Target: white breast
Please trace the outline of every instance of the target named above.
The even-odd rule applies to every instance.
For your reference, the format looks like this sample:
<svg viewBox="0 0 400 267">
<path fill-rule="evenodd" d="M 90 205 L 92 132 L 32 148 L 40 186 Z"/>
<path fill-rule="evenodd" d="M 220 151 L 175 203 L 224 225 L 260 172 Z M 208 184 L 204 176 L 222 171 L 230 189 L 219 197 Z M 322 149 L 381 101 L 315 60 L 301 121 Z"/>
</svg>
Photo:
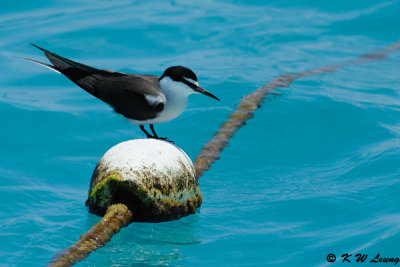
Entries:
<svg viewBox="0 0 400 267">
<path fill-rule="evenodd" d="M 188 102 L 188 96 L 194 92 L 191 88 L 182 83 L 174 81 L 168 77 L 164 77 L 160 82 L 160 85 L 162 92 L 165 96 L 165 102 L 164 109 L 158 114 L 156 118 L 143 121 L 129 120 L 132 124 L 151 124 L 165 122 L 173 119 L 183 113 L 187 106 Z M 149 101 L 157 101 L 156 97 L 148 99 L 146 98 Z"/>
<path fill-rule="evenodd" d="M 182 83 L 174 81 L 168 77 L 164 77 L 160 82 L 160 86 L 162 90 L 166 97 L 166 102 L 163 111 L 159 115 L 159 119 L 163 121 L 168 121 L 173 119 L 180 115 L 186 109 L 188 102 L 188 96 L 194 92 L 191 88 Z"/>
</svg>

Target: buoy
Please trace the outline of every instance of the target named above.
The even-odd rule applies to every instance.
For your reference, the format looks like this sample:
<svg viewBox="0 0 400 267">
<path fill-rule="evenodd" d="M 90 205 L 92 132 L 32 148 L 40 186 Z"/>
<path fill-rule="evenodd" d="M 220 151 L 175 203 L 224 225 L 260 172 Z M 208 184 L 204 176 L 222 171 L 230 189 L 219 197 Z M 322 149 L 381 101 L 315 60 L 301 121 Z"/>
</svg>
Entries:
<svg viewBox="0 0 400 267">
<path fill-rule="evenodd" d="M 75 244 L 57 254 L 47 266 L 69 266 L 87 257 L 88 254 L 107 243 L 116 232 L 133 221 L 143 221 L 156 222 L 172 220 L 194 213 L 203 201 L 199 188 L 198 181 L 193 163 L 184 151 L 169 142 L 153 139 L 138 139 L 120 143 L 108 150 L 100 160 L 93 173 L 86 203 L 90 212 L 103 216 L 102 220 L 91 228 L 88 233 L 82 235 Z"/>
<path fill-rule="evenodd" d="M 195 212 L 197 207 L 201 205 L 201 196 L 193 163 L 183 150 L 168 142 L 154 139 L 138 139 L 121 143 L 108 150 L 98 163 L 92 176 L 87 202 L 90 212 L 103 216 L 108 207 L 117 203 L 124 203 L 132 212 L 132 221 L 164 221 L 176 219 Z"/>
<path fill-rule="evenodd" d="M 102 157 L 96 168 L 91 180 L 87 204 L 91 212 L 103 216 L 102 220 L 91 228 L 88 233 L 83 234 L 75 244 L 57 254 L 48 265 L 51 266 L 69 266 L 85 258 L 91 252 L 107 243 L 115 233 L 132 221 L 140 221 L 144 220 L 157 221 L 172 220 L 195 212 L 196 208 L 200 206 L 202 201 L 198 184 L 198 180 L 220 156 L 221 151 L 228 145 L 231 138 L 249 119 L 253 117 L 253 112 L 260 107 L 266 96 L 275 94 L 273 90 L 280 87 L 289 86 L 291 82 L 300 77 L 326 72 L 333 72 L 345 66 L 360 64 L 373 60 L 382 59 L 389 53 L 400 49 L 400 40 L 392 45 L 338 65 L 334 65 L 299 73 L 282 75 L 274 79 L 243 98 L 237 107 L 229 116 L 228 120 L 221 125 L 214 137 L 205 144 L 195 159 L 194 167 L 188 156 L 181 149 L 167 142 L 151 139 L 142 139 L 124 142 L 113 147 Z"/>
</svg>

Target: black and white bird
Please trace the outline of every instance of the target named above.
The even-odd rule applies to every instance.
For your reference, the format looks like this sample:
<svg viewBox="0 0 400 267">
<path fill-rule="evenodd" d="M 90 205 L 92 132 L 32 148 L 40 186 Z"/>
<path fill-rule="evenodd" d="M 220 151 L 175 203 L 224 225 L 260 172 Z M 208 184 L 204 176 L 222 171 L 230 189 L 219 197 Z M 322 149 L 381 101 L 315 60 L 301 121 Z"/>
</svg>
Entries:
<svg viewBox="0 0 400 267">
<path fill-rule="evenodd" d="M 27 58 L 23 58 L 41 65 L 64 75 L 84 90 L 103 101 L 112 106 L 116 112 L 127 118 L 131 123 L 139 125 L 141 130 L 145 133 L 148 138 L 165 139 L 158 136 L 155 131 L 153 124 L 164 122 L 174 119 L 182 113 L 187 106 L 188 100 L 188 96 L 194 93 L 200 93 L 215 99 L 219 100 L 217 97 L 199 86 L 197 77 L 193 71 L 183 66 L 174 66 L 167 68 L 161 77 L 150 75 L 131 74 L 95 68 L 76 62 L 51 52 L 36 45 L 32 44 L 35 47 L 43 51 L 45 55 L 53 65 Z M 149 134 L 144 127 L 145 124 L 149 124 L 153 135 Z"/>
</svg>

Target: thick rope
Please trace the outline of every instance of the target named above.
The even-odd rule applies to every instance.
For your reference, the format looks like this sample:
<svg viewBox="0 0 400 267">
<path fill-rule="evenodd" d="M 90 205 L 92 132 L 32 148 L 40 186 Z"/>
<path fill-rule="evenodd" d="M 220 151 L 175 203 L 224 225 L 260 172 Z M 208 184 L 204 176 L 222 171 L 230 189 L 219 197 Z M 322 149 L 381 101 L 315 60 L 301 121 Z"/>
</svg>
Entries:
<svg viewBox="0 0 400 267">
<path fill-rule="evenodd" d="M 70 266 L 81 260 L 85 259 L 90 253 L 103 246 L 108 242 L 115 233 L 119 232 L 121 228 L 126 226 L 131 222 L 132 213 L 125 204 L 114 204 L 108 208 L 103 218 L 86 233 L 82 235 L 78 241 L 73 245 L 57 254 L 48 265 L 52 267 L 61 267 Z"/>
<path fill-rule="evenodd" d="M 264 85 L 252 93 L 243 97 L 236 109 L 229 116 L 226 122 L 222 124 L 213 138 L 205 144 L 195 160 L 194 164 L 198 178 L 202 176 L 205 171 L 209 170 L 211 166 L 216 160 L 220 158 L 220 153 L 229 143 L 230 138 L 244 125 L 246 121 L 253 117 L 254 111 L 259 108 L 267 95 L 274 94 L 273 90 L 280 87 L 287 87 L 295 80 L 300 77 L 323 73 L 336 71 L 346 66 L 366 63 L 372 61 L 385 59 L 388 54 L 396 50 L 400 49 L 400 40 L 392 45 L 376 51 L 362 55 L 355 59 L 341 64 L 318 68 L 304 72 L 292 74 L 283 74 Z M 122 204 L 115 204 L 109 207 L 104 217 L 85 234 L 84 233 L 75 244 L 57 254 L 47 266 L 58 267 L 70 266 L 79 261 L 84 259 L 92 252 L 98 248 L 103 246 L 112 239 L 110 238 L 123 227 L 128 226 L 133 215 L 126 205 Z"/>
<path fill-rule="evenodd" d="M 228 146 L 230 138 L 244 125 L 246 121 L 252 118 L 255 110 L 261 107 L 263 101 L 267 95 L 274 94 L 273 90 L 280 87 L 287 87 L 295 80 L 301 77 L 322 73 L 333 72 L 338 70 L 346 66 L 361 64 L 376 60 L 381 60 L 386 59 L 387 54 L 400 49 L 400 41 L 397 42 L 382 49 L 377 50 L 371 53 L 363 54 L 357 58 L 341 64 L 317 68 L 310 71 L 292 74 L 283 74 L 264 85 L 253 92 L 243 97 L 236 109 L 230 114 L 227 120 L 220 127 L 217 132 L 203 147 L 196 158 L 194 163 L 196 172 L 198 178 L 202 176 L 205 171 L 209 170 L 213 163 L 220 158 L 220 154 L 225 147 Z"/>
</svg>

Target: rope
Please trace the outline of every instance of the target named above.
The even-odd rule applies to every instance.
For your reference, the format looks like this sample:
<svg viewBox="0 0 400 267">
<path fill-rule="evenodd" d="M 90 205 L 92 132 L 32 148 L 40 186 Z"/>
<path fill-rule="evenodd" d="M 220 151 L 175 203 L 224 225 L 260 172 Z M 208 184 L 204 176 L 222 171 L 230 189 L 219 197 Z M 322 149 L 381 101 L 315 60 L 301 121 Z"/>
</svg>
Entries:
<svg viewBox="0 0 400 267">
<path fill-rule="evenodd" d="M 121 228 L 127 226 L 130 222 L 132 214 L 126 205 L 122 204 L 114 204 L 108 208 L 103 218 L 86 233 L 82 235 L 78 241 L 73 245 L 57 254 L 48 265 L 50 267 L 61 267 L 70 266 L 79 261 L 84 259 L 93 251 L 100 247 L 104 246 L 111 238 L 115 233 L 119 232 Z"/>
<path fill-rule="evenodd" d="M 398 41 L 391 45 L 373 52 L 364 54 L 355 59 L 346 62 L 341 64 L 318 68 L 308 71 L 291 74 L 283 74 L 264 85 L 253 92 L 243 97 L 236 109 L 230 114 L 228 118 L 220 127 L 215 134 L 203 147 L 196 158 L 194 163 L 197 176 L 199 179 L 205 171 L 209 170 L 214 162 L 220 158 L 220 155 L 223 149 L 229 145 L 229 141 L 232 137 L 246 122 L 254 116 L 254 111 L 260 107 L 264 100 L 269 95 L 277 93 L 272 92 L 277 88 L 284 87 L 288 87 L 292 82 L 301 77 L 322 73 L 333 72 L 338 70 L 346 66 L 366 63 L 372 61 L 386 59 L 387 54 L 400 49 L 400 41 Z"/>
<path fill-rule="evenodd" d="M 341 64 L 318 68 L 304 72 L 292 74 L 283 74 L 254 91 L 254 92 L 243 97 L 236 109 L 229 116 L 226 122 L 221 125 L 217 132 L 203 147 L 195 159 L 194 165 L 196 170 L 197 178 L 201 177 L 205 171 L 209 170 L 213 163 L 220 158 L 220 153 L 228 144 L 233 135 L 244 125 L 246 121 L 252 118 L 256 109 L 260 108 L 266 96 L 273 94 L 275 89 L 281 87 L 288 87 L 292 82 L 301 77 L 322 73 L 333 72 L 338 70 L 346 66 L 361 64 L 376 60 L 381 60 L 386 59 L 386 55 L 400 48 L 400 41 L 391 45 L 373 52 L 362 55 L 357 58 Z M 98 248 L 104 246 L 111 238 L 115 233 L 119 232 L 121 228 L 127 226 L 131 221 L 132 213 L 125 204 L 115 204 L 109 207 L 104 217 L 85 234 L 84 233 L 75 244 L 57 254 L 47 266 L 58 267 L 70 266 L 79 261 L 84 259 L 92 252 Z"/>
</svg>

